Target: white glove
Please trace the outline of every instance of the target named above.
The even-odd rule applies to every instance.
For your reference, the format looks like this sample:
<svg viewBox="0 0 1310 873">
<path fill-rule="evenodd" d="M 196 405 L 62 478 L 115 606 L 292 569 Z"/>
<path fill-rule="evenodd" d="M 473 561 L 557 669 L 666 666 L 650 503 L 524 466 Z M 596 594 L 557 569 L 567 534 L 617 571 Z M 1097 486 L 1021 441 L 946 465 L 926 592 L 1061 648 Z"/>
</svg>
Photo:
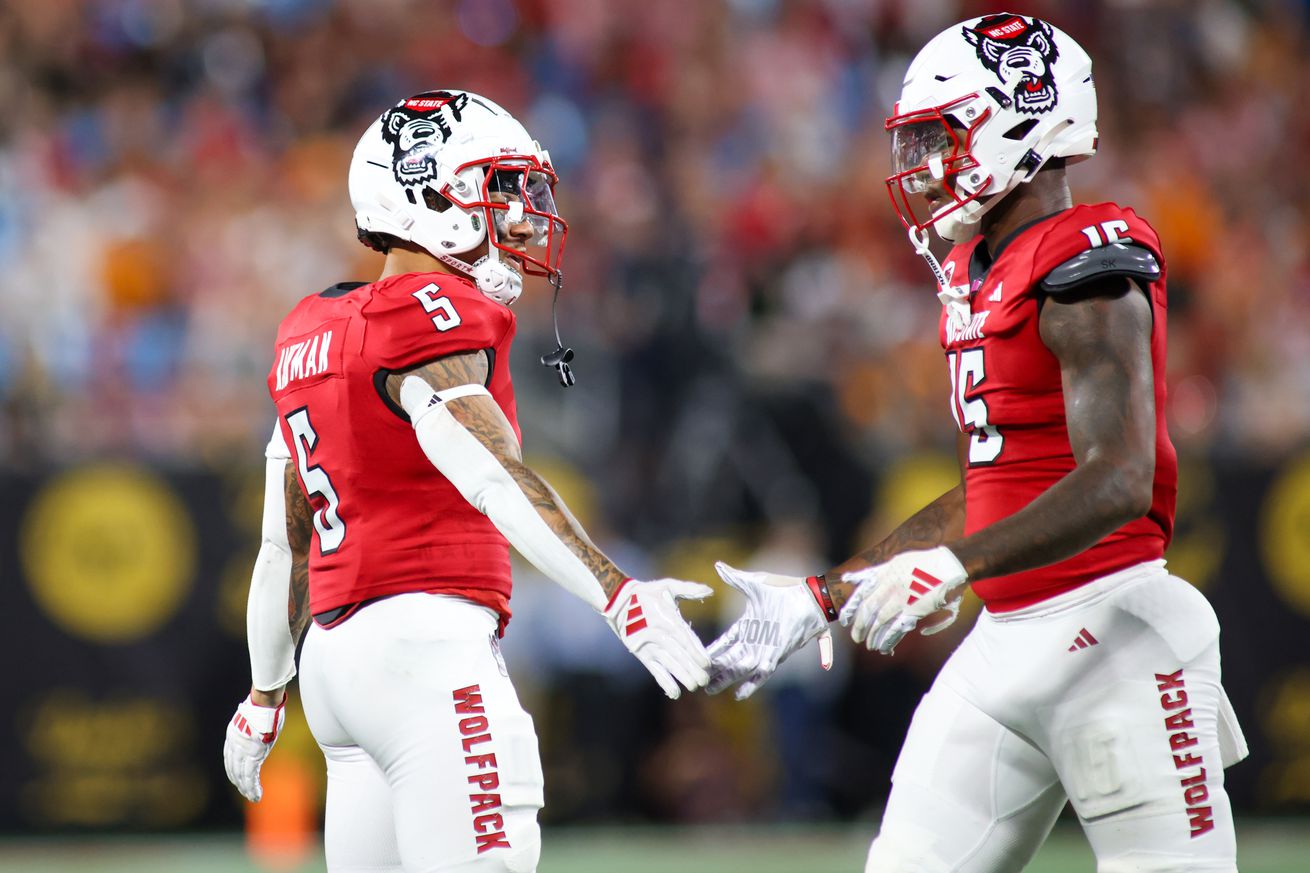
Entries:
<svg viewBox="0 0 1310 873">
<path fill-rule="evenodd" d="M 224 763 L 228 778 L 244 797 L 253 802 L 261 800 L 260 768 L 271 750 L 284 723 L 286 697 L 275 709 L 255 704 L 249 695 L 239 705 L 227 728 L 224 749 Z"/>
<path fill-rule="evenodd" d="M 713 588 L 697 583 L 673 579 L 642 581 L 628 579 L 617 590 L 602 614 L 628 650 L 646 667 L 669 698 L 677 699 L 681 694 L 680 684 L 692 692 L 708 683 L 710 660 L 703 645 L 678 610 L 675 600 L 684 599 L 700 600 L 713 594 Z"/>
<path fill-rule="evenodd" d="M 843 626 L 850 625 L 855 643 L 866 642 L 868 649 L 892 655 L 895 645 L 925 617 L 942 610 L 948 611 L 946 617 L 921 630 L 924 635 L 937 633 L 953 623 L 958 615 L 963 587 L 967 581 L 967 572 L 954 554 L 944 545 L 931 549 L 904 552 L 881 564 L 843 575 L 843 581 L 857 585 L 842 609 L 840 619 Z"/>
<path fill-rule="evenodd" d="M 722 580 L 748 598 L 745 612 L 708 648 L 713 663 L 708 693 L 715 694 L 740 681 L 734 696 L 739 700 L 747 698 L 769 678 L 785 658 L 818 635 L 821 667 L 826 670 L 832 666 L 832 640 L 829 628 L 830 598 L 827 611 L 806 578 L 739 570 L 719 561 L 715 566 Z"/>
</svg>

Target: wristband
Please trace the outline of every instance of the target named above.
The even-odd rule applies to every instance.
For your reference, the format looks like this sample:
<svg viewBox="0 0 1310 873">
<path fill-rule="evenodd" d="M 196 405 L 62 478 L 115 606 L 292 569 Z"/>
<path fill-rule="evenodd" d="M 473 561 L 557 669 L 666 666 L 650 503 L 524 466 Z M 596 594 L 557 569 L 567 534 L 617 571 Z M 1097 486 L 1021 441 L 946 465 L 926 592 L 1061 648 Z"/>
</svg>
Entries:
<svg viewBox="0 0 1310 873">
<path fill-rule="evenodd" d="M 838 618 L 838 612 L 833 603 L 824 574 L 808 577 L 805 581 L 821 609 L 824 613 L 827 621 L 832 622 Z"/>
<path fill-rule="evenodd" d="M 628 583 L 633 581 L 633 577 L 625 577 L 610 597 L 604 608 L 600 611 L 604 614 L 608 613 L 613 607 L 621 593 Z"/>
</svg>

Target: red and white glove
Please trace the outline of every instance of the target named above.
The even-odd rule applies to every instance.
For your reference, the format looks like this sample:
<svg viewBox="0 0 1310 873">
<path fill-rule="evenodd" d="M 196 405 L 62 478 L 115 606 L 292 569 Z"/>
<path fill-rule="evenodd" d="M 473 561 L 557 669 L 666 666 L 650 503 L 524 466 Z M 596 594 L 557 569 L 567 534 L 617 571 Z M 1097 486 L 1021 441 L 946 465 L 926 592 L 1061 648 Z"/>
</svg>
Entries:
<svg viewBox="0 0 1310 873">
<path fill-rule="evenodd" d="M 707 693 L 715 694 L 740 681 L 735 698 L 741 701 L 755 692 L 776 670 L 780 663 L 815 637 L 819 639 L 820 665 L 824 670 L 831 669 L 833 654 L 829 624 L 836 613 L 822 577 L 793 577 L 764 572 L 741 571 L 719 561 L 715 567 L 723 581 L 744 595 L 748 601 L 745 611 L 709 648 L 713 665 Z"/>
<path fill-rule="evenodd" d="M 917 622 L 943 609 L 948 615 L 921 630 L 926 635 L 937 633 L 953 623 L 958 615 L 963 588 L 969 579 L 964 567 L 949 548 L 940 546 L 932 549 L 904 552 L 881 564 L 843 575 L 843 580 L 857 585 L 841 611 L 840 618 L 842 625 L 851 627 L 853 640 L 883 654 L 892 654 L 897 643 L 917 626 Z"/>
<path fill-rule="evenodd" d="M 271 751 L 284 723 L 286 698 L 284 693 L 282 703 L 275 708 L 265 707 L 254 703 L 249 695 L 239 705 L 227 728 L 224 749 L 224 763 L 228 778 L 244 797 L 253 802 L 261 800 L 260 767 Z"/>
<path fill-rule="evenodd" d="M 667 578 L 650 581 L 626 580 L 610 599 L 602 614 L 626 648 L 646 667 L 669 698 L 677 699 L 681 692 L 680 684 L 690 692 L 705 686 L 709 679 L 710 660 L 704 646 L 680 613 L 676 604 L 679 599 L 701 600 L 713 594 L 713 590 L 703 584 Z"/>
</svg>

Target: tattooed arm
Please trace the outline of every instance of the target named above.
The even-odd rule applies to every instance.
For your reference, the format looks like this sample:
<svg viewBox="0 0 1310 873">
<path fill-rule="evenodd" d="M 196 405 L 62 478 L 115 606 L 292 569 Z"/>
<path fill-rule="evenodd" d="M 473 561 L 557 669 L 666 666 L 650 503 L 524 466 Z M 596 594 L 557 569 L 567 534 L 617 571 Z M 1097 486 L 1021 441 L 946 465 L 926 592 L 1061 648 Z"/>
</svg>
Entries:
<svg viewBox="0 0 1310 873">
<path fill-rule="evenodd" d="M 908 550 L 933 548 L 963 535 L 965 508 L 965 490 L 962 482 L 942 495 L 897 527 L 883 540 L 842 563 L 825 574 L 835 609 L 840 610 L 852 592 L 855 584 L 840 581 L 844 574 L 882 563 L 895 555 Z"/>
<path fill-rule="evenodd" d="M 607 602 L 627 577 L 595 545 L 550 485 L 523 463 L 520 445 L 512 427 L 500 408 L 490 396 L 474 395 L 447 401 L 446 407 L 457 422 L 494 456 L 551 531 L 586 568 L 599 584 Z M 397 405 L 401 405 L 401 387 L 408 376 L 417 376 L 435 391 L 467 385 L 484 385 L 489 375 L 488 359 L 484 351 L 446 357 L 407 371 L 389 374 L 386 385 L 389 396 Z"/>
<path fill-rule="evenodd" d="M 1150 352 L 1152 316 L 1149 300 L 1134 283 L 1116 279 L 1098 283 L 1072 298 L 1049 296 L 1041 309 L 1039 327 L 1042 340 L 1060 362 L 1068 434 L 1077 466 L 1023 509 L 981 531 L 947 544 L 973 580 L 1018 572 L 1054 563 L 1083 551 L 1123 525 L 1147 513 L 1152 503 L 1156 439 L 1153 368 Z"/>
<path fill-rule="evenodd" d="M 404 373 L 392 374 L 387 381 L 388 394 L 409 414 L 420 447 L 431 462 L 477 510 L 484 513 L 517 550 L 548 577 L 595 608 L 615 632 L 625 647 L 645 666 L 670 698 L 678 698 L 682 687 L 692 691 L 708 683 L 709 654 L 678 611 L 677 599 L 701 599 L 713 593 L 707 586 L 676 579 L 630 580 L 594 545 L 551 487 L 523 463 L 518 440 L 503 412 L 484 387 L 487 377 L 487 357 L 480 352 L 444 358 Z"/>
<path fill-rule="evenodd" d="M 309 606 L 308 573 L 313 511 L 301 486 L 292 463 L 287 461 L 284 474 L 284 489 L 286 512 L 286 532 L 292 560 L 288 604 L 288 622 L 293 640 L 299 641 L 310 619 Z"/>
</svg>

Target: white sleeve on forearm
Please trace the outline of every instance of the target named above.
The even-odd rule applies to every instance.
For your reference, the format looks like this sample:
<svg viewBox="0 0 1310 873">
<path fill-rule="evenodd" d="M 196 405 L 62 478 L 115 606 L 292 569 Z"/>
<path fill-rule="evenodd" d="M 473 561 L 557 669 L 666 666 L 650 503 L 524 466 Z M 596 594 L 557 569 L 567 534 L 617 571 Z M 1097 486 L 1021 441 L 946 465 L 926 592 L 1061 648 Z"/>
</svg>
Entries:
<svg viewBox="0 0 1310 873">
<path fill-rule="evenodd" d="M 543 573 L 600 612 L 605 609 L 607 599 L 600 583 L 579 557 L 562 542 L 532 505 L 518 484 L 498 459 L 450 413 L 445 404 L 450 400 L 473 394 L 489 394 L 483 386 L 469 385 L 436 392 L 422 379 L 411 375 L 402 382 L 401 404 L 410 416 L 421 448 L 431 462 L 473 506 L 485 515 L 521 554 Z"/>
<path fill-rule="evenodd" d="M 286 514 L 283 488 L 286 460 L 273 457 L 271 452 L 266 464 L 265 494 L 261 544 L 252 575 L 247 607 L 247 635 L 253 687 L 265 691 L 275 690 L 287 684 L 296 672 L 294 660 L 295 642 L 292 638 L 288 618 L 288 607 L 292 559 L 286 531 Z M 282 443 L 280 435 L 275 432 L 276 441 Z"/>
</svg>

